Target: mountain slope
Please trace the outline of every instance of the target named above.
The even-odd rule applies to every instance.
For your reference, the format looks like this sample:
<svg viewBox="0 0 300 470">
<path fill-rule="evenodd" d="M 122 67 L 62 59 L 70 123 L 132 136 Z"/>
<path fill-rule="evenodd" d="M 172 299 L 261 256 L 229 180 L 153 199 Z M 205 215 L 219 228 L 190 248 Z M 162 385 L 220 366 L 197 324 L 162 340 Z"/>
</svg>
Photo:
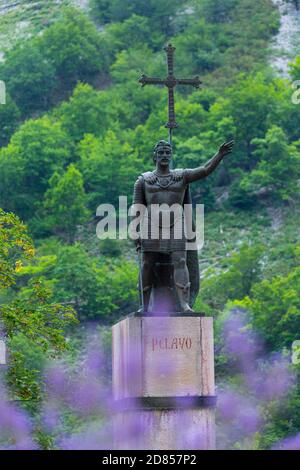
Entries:
<svg viewBox="0 0 300 470">
<path fill-rule="evenodd" d="M 39 33 L 59 16 L 62 7 L 70 5 L 76 6 L 85 10 L 88 10 L 88 0 L 38 0 L 34 1 L 22 0 L 0 0 L 0 58 L 6 48 L 11 48 L 17 40 L 25 39 Z"/>
</svg>

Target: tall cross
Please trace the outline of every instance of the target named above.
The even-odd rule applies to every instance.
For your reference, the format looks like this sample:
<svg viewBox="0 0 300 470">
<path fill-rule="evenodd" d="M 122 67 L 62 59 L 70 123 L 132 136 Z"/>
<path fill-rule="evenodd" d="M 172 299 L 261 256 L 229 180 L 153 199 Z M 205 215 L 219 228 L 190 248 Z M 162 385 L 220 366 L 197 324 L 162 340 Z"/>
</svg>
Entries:
<svg viewBox="0 0 300 470">
<path fill-rule="evenodd" d="M 169 129 L 169 143 L 172 144 L 172 129 L 177 128 L 178 124 L 175 118 L 174 92 L 174 88 L 178 85 L 190 85 L 197 89 L 199 88 L 202 82 L 200 80 L 198 76 L 191 79 L 177 79 L 174 75 L 174 54 L 175 48 L 171 44 L 167 44 L 169 45 L 163 49 L 167 52 L 167 70 L 168 74 L 166 78 L 164 79 L 149 77 L 143 74 L 139 80 L 143 87 L 150 84 L 161 85 L 165 85 L 168 89 L 168 121 L 165 126 Z"/>
</svg>

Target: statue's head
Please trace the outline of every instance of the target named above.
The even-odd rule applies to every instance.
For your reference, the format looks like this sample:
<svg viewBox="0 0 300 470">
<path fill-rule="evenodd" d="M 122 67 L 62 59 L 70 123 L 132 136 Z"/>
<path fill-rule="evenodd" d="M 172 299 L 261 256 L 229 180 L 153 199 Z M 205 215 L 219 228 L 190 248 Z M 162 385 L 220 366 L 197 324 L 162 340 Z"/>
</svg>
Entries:
<svg viewBox="0 0 300 470">
<path fill-rule="evenodd" d="M 164 140 L 160 140 L 155 146 L 154 149 L 153 160 L 155 164 L 159 162 L 162 166 L 166 166 L 169 165 L 172 157 L 172 147 L 170 143 Z"/>
</svg>

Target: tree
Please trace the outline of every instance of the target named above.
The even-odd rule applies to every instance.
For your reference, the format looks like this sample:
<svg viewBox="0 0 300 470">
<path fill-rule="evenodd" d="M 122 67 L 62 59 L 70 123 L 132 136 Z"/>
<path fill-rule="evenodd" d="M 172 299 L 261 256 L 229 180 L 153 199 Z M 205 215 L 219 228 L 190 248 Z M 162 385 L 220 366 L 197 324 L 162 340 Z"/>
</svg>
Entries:
<svg viewBox="0 0 300 470">
<path fill-rule="evenodd" d="M 118 85 L 107 91 L 109 95 L 112 109 L 116 112 L 119 126 L 124 129 L 133 128 L 141 124 L 144 124 L 152 112 L 154 114 L 158 112 L 161 107 L 165 108 L 166 103 L 164 89 L 155 86 L 141 87 L 136 85 L 137 77 L 141 76 L 141 71 L 151 76 L 160 76 L 165 67 L 162 55 L 158 58 L 147 46 L 143 46 L 138 49 L 131 47 L 118 53 L 115 61 L 111 68 L 111 76 Z"/>
<path fill-rule="evenodd" d="M 234 207 L 245 210 L 249 209 L 253 209 L 255 205 L 259 203 L 258 194 L 252 193 L 248 191 L 245 187 L 244 182 L 247 177 L 247 173 L 241 171 L 238 178 L 236 178 L 230 187 L 228 200 L 230 204 Z"/>
<path fill-rule="evenodd" d="M 282 276 L 276 276 L 270 279 L 266 279 L 253 285 L 250 294 L 239 302 L 237 300 L 235 304 L 247 309 L 249 312 L 252 326 L 261 334 L 270 350 L 277 351 L 285 346 L 290 348 L 293 341 L 299 339 L 298 334 L 300 326 L 300 318 L 299 314 L 300 304 L 299 298 L 300 280 L 300 269 L 297 267 L 290 271 L 288 275 Z"/>
<path fill-rule="evenodd" d="M 51 253 L 51 255 L 37 256 L 31 262 L 21 267 L 18 273 L 18 286 L 23 285 L 19 298 L 27 298 L 30 292 L 27 286 L 28 279 L 35 282 L 42 278 L 47 279 L 46 285 L 51 286 L 54 292 L 54 298 L 57 303 L 62 302 L 67 305 L 72 305 L 82 322 L 98 318 L 101 322 L 110 323 L 125 314 L 132 312 L 136 308 L 138 298 L 136 290 L 136 286 L 138 275 L 136 263 L 120 255 L 121 240 L 107 240 L 115 243 L 114 254 L 111 250 L 112 244 L 108 247 L 106 243 L 101 242 L 93 248 L 93 254 L 89 253 L 84 245 L 78 242 L 72 245 L 63 245 L 55 243 L 55 249 L 52 244 L 48 249 L 46 241 L 44 253 Z"/>
<path fill-rule="evenodd" d="M 69 89 L 79 80 L 88 81 L 97 74 L 106 71 L 106 56 L 105 47 L 102 45 L 99 33 L 93 23 L 83 13 L 76 9 L 70 7 L 63 10 L 62 18 L 56 22 L 45 31 L 39 40 L 42 53 L 52 65 L 55 69 L 56 75 L 63 84 Z"/>
<path fill-rule="evenodd" d="M 78 83 L 69 101 L 63 103 L 53 111 L 53 115 L 60 120 L 62 128 L 66 131 L 71 138 L 73 142 L 77 143 L 83 138 L 85 134 L 89 133 L 97 135 L 103 135 L 107 130 L 111 121 L 116 116 L 110 98 L 109 94 L 101 91 L 97 91 L 87 84 Z"/>
<path fill-rule="evenodd" d="M 31 258 L 34 254 L 34 249 L 32 241 L 28 235 L 26 227 L 14 213 L 6 213 L 0 207 L 0 287 L 0 291 L 9 287 L 15 283 L 16 274 L 22 263 L 22 258 Z"/>
<path fill-rule="evenodd" d="M 300 80 L 300 56 L 298 56 L 295 60 L 295 61 L 290 64 L 290 73 L 291 77 L 294 81 L 299 80 Z"/>
<path fill-rule="evenodd" d="M 290 390 L 286 400 L 281 400 L 276 403 L 272 402 L 267 408 L 264 413 L 266 417 L 265 424 L 259 436 L 259 449 L 265 450 L 266 449 L 271 449 L 275 446 L 277 447 L 279 443 L 285 443 L 285 439 L 293 441 L 294 436 L 298 436 L 300 425 L 300 392 L 299 385 L 295 384 Z M 296 449 L 296 445 L 291 443 L 290 448 Z"/>
<path fill-rule="evenodd" d="M 202 18 L 200 20 L 193 22 L 186 31 L 175 37 L 174 42 L 177 49 L 177 60 L 181 67 L 181 74 L 198 74 L 200 70 L 203 73 L 210 72 L 221 65 L 221 55 L 217 41 L 217 34 L 214 33 L 215 27 L 206 23 Z"/>
<path fill-rule="evenodd" d="M 274 110 L 269 118 L 270 123 L 275 124 L 283 129 L 288 137 L 288 141 L 291 142 L 295 141 L 299 139 L 298 123 L 300 118 L 300 106 L 294 104 L 291 94 L 291 85 L 289 81 L 281 79 L 276 79 L 275 82 L 277 97 Z M 298 95 L 295 97 L 299 97 L 299 87 L 297 85 L 297 91 Z"/>
<path fill-rule="evenodd" d="M 220 23 L 227 22 L 232 15 L 232 11 L 238 2 L 237 0 L 202 0 L 199 7 L 202 12 L 205 16 L 206 21 L 214 23 Z"/>
<path fill-rule="evenodd" d="M 252 140 L 252 145 L 257 146 L 253 154 L 259 158 L 257 166 L 247 175 L 243 179 L 240 186 L 249 193 L 258 191 L 264 188 L 271 192 L 274 197 L 278 197 L 282 199 L 289 199 L 292 195 L 293 199 L 299 191 L 297 180 L 300 169 L 300 154 L 297 145 L 288 145 L 287 137 L 282 129 L 277 126 L 272 126 L 267 132 L 265 138 Z"/>
<path fill-rule="evenodd" d="M 32 399 L 40 398 L 41 391 L 35 372 L 26 368 L 26 352 L 15 351 L 12 346 L 15 338 L 22 337 L 26 339 L 28 347 L 32 346 L 41 353 L 51 351 L 52 356 L 65 349 L 67 345 L 64 336 L 64 329 L 68 325 L 76 322 L 75 313 L 72 308 L 64 306 L 58 303 L 51 303 L 52 292 L 41 280 L 36 279 L 25 288 L 25 292 L 19 291 L 13 300 L 2 301 L 1 308 L 1 325 L 8 340 L 8 346 L 10 350 L 10 359 L 8 375 L 8 382 L 11 386 L 13 391 L 19 398 Z M 9 287 L 16 283 L 16 278 L 22 267 L 22 262 L 27 259 L 32 259 L 35 253 L 32 241 L 27 233 L 27 229 L 17 216 L 7 213 L 0 209 L 0 286 L 1 294 Z"/>
<path fill-rule="evenodd" d="M 111 24 L 106 26 L 104 36 L 108 47 L 114 55 L 115 53 L 124 50 L 124 45 L 138 45 L 140 48 L 142 45 L 146 45 L 156 50 L 161 49 L 164 41 L 164 36 L 160 30 L 154 30 L 151 26 L 151 19 L 144 16 L 140 16 L 134 13 L 133 15 L 121 22 Z"/>
<path fill-rule="evenodd" d="M 12 134 L 16 131 L 20 118 L 20 112 L 15 102 L 11 98 L 8 92 L 6 92 L 6 101 L 5 105 L 0 105 L 0 147 L 7 145 Z"/>
<path fill-rule="evenodd" d="M 261 274 L 261 259 L 264 249 L 262 245 L 257 244 L 250 246 L 244 244 L 238 252 L 234 253 L 228 258 L 223 263 L 221 272 L 213 274 L 212 272 L 204 280 L 202 284 L 202 294 L 200 302 L 204 302 L 214 309 L 222 309 L 229 300 L 243 299 L 243 297 L 250 293 L 253 285 L 258 282 Z"/>
<path fill-rule="evenodd" d="M 275 108 L 278 98 L 275 86 L 264 74 L 260 73 L 254 76 L 249 76 L 241 75 L 236 84 L 228 89 L 225 100 L 222 98 L 215 103 L 212 108 L 217 107 L 222 115 L 231 116 L 236 130 L 236 138 L 238 146 L 235 152 L 240 161 L 238 166 L 248 169 L 255 165 L 256 161 L 253 158 L 253 139 L 263 137 L 268 128 L 268 118 Z"/>
<path fill-rule="evenodd" d="M 6 210 L 11 211 L 13 210 L 21 215 L 25 218 L 31 210 L 30 196 L 25 202 L 22 189 L 24 188 L 23 181 L 23 176 L 24 168 L 23 161 L 16 147 L 11 145 L 8 148 L 0 149 L 0 205 Z M 17 191 L 16 188 L 20 188 L 20 191 Z"/>
<path fill-rule="evenodd" d="M 129 18 L 132 14 L 147 17 L 151 20 L 151 28 L 160 31 L 169 36 L 171 31 L 171 20 L 182 6 L 182 0 L 165 0 L 163 3 L 159 0 L 112 0 L 108 2 L 107 0 L 91 0 L 93 14 L 97 18 L 100 23 L 123 21 Z"/>
<path fill-rule="evenodd" d="M 48 59 L 40 50 L 38 40 L 31 40 L 26 43 L 18 43 L 12 50 L 7 53 L 6 60 L 2 66 L 1 75 L 6 82 L 8 91 L 21 111 L 23 116 L 29 116 L 34 111 L 47 109 L 51 101 L 53 91 L 56 85 L 55 80 L 55 69 Z"/>
<path fill-rule="evenodd" d="M 108 131 L 103 139 L 98 139 L 92 135 L 87 134 L 80 144 L 79 147 L 80 160 L 78 164 L 84 179 L 85 189 L 88 194 L 89 201 L 89 205 L 94 212 L 98 205 L 103 203 L 114 204 L 117 208 L 119 201 L 119 195 L 131 195 L 132 191 L 132 183 L 143 168 L 142 160 L 138 158 L 137 151 L 133 149 L 130 144 L 117 136 L 112 130 Z"/>
<path fill-rule="evenodd" d="M 137 290 L 136 290 L 138 275 L 138 269 L 137 264 L 123 257 L 121 257 L 113 263 L 109 266 L 107 262 L 102 264 L 98 271 L 97 281 L 98 279 L 97 294 L 98 311 L 101 312 L 102 320 L 110 324 L 116 321 L 124 315 L 129 314 L 137 309 L 138 301 Z"/>
<path fill-rule="evenodd" d="M 101 316 L 101 312 L 98 308 L 97 301 L 97 296 L 98 288 L 97 283 L 96 258 L 90 256 L 83 245 L 78 242 L 71 246 L 61 246 L 57 252 L 57 261 L 53 269 L 50 273 L 50 277 L 54 280 L 56 301 L 60 301 L 62 299 L 74 307 L 80 319 L 84 320 L 88 318 L 92 318 L 98 314 Z"/>
<path fill-rule="evenodd" d="M 40 200 L 48 186 L 48 182 L 54 171 L 62 169 L 70 159 L 71 148 L 71 143 L 66 133 L 63 131 L 59 122 L 54 122 L 49 117 L 45 116 L 39 119 L 26 121 L 12 137 L 8 146 L 2 149 L 0 156 L 0 166 L 2 169 L 0 176 L 0 189 L 1 205 L 6 209 L 15 211 L 27 220 L 35 214 L 37 207 L 41 204 Z"/>
<path fill-rule="evenodd" d="M 83 179 L 79 170 L 71 163 L 63 175 L 59 175 L 56 171 L 49 181 L 49 188 L 45 194 L 44 207 L 47 213 L 47 226 L 56 233 L 66 237 L 70 244 L 73 242 L 76 231 L 78 225 L 87 221 L 89 213 L 85 205 L 86 198 L 83 185 Z"/>
</svg>

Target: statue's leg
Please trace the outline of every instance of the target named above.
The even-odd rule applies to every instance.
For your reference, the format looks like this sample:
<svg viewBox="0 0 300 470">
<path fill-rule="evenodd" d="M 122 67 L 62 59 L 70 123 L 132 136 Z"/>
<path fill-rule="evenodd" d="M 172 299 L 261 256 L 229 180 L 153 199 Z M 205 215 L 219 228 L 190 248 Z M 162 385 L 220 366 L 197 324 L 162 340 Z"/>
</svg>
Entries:
<svg viewBox="0 0 300 470">
<path fill-rule="evenodd" d="M 190 312 L 193 313 L 193 311 L 189 305 L 190 299 L 190 289 L 189 274 L 186 261 L 186 251 L 174 251 L 172 254 L 172 260 L 174 267 L 174 279 L 179 300 L 182 311 L 186 313 Z"/>
<path fill-rule="evenodd" d="M 146 312 L 148 311 L 151 293 L 153 281 L 153 271 L 155 260 L 156 253 L 148 252 L 142 252 L 142 264 L 141 268 L 142 272 L 141 274 L 142 282 L 142 291 L 143 305 L 141 311 Z"/>
</svg>

